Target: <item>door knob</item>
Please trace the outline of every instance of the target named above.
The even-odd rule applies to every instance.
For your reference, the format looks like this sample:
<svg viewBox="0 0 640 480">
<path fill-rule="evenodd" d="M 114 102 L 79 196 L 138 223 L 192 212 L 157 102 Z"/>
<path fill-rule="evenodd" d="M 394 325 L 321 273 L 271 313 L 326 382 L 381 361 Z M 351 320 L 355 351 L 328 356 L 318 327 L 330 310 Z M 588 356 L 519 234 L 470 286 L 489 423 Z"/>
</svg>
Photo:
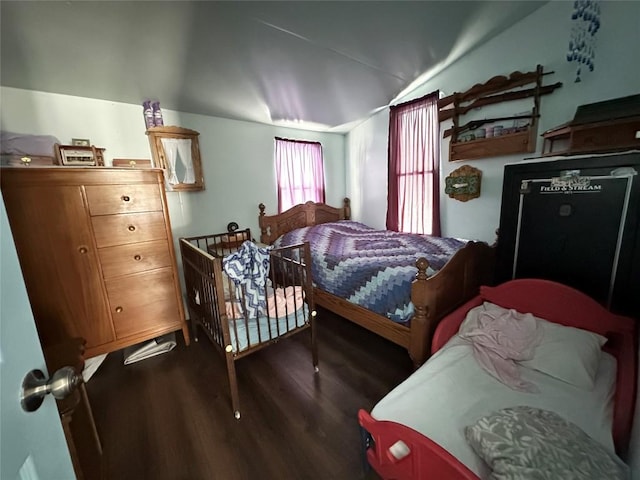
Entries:
<svg viewBox="0 0 640 480">
<path fill-rule="evenodd" d="M 76 373 L 73 367 L 68 366 L 58 369 L 48 381 L 43 372 L 36 369 L 29 372 L 25 377 L 22 384 L 21 403 L 23 410 L 30 412 L 37 410 L 43 402 L 44 398 L 47 394 L 51 394 L 57 399 L 63 399 L 68 395 L 73 392 L 76 388 L 83 380 L 82 376 Z"/>
</svg>

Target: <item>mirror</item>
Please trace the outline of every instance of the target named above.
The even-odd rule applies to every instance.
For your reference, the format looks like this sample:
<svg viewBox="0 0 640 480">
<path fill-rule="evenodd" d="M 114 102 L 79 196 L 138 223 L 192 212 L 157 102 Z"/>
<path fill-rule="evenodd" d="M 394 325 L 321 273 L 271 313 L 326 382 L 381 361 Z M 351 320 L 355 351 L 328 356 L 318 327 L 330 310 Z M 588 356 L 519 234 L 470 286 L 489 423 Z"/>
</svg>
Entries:
<svg viewBox="0 0 640 480">
<path fill-rule="evenodd" d="M 148 135 L 153 159 L 154 167 L 163 169 L 165 176 L 165 184 L 168 191 L 193 191 L 204 190 L 204 180 L 201 162 L 198 139 L 199 133 L 193 130 L 175 126 L 149 127 L 146 133 Z"/>
</svg>

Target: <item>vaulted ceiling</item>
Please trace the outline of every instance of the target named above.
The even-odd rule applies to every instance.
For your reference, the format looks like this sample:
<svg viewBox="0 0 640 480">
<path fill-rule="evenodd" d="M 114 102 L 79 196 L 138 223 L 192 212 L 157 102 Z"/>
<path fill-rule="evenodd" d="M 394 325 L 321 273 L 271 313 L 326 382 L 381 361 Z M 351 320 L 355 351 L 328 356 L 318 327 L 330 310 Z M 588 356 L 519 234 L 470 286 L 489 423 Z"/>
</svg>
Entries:
<svg viewBox="0 0 640 480">
<path fill-rule="evenodd" d="M 4 1 L 0 2 L 1 30 L 1 61 L 0 82 L 4 86 L 136 104 L 146 99 L 159 100 L 162 107 L 179 111 L 272 124 L 289 123 L 319 130 L 345 131 L 349 126 L 399 97 L 493 36 L 508 28 L 547 2 L 541 1 L 255 1 Z"/>
</svg>

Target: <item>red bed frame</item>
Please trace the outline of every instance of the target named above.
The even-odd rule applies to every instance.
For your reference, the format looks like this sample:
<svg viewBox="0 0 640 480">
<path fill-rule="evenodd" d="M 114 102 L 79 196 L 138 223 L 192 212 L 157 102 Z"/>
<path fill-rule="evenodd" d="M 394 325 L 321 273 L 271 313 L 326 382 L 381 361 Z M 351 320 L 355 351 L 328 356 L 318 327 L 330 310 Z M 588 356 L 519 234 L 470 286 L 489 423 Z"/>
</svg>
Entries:
<svg viewBox="0 0 640 480">
<path fill-rule="evenodd" d="M 519 279 L 507 282 L 496 287 L 482 286 L 478 295 L 445 317 L 437 327 L 432 343 L 432 354 L 439 350 L 457 331 L 467 312 L 484 301 L 488 301 L 510 309 L 531 313 L 538 317 L 560 324 L 584 329 L 606 336 L 608 340 L 603 349 L 617 359 L 617 376 L 612 433 L 616 451 L 621 456 L 625 456 L 629 443 L 636 398 L 637 380 L 637 322 L 630 318 L 612 314 L 592 299 L 577 290 L 551 281 L 535 279 Z M 477 476 L 439 445 L 412 429 L 390 421 L 378 421 L 361 409 L 358 413 L 359 424 L 369 434 L 366 449 L 367 461 L 383 479 L 404 479 L 408 480 L 425 479 L 459 479 L 478 480 Z M 410 452 L 399 460 L 388 450 L 400 439 L 409 447 Z"/>
</svg>

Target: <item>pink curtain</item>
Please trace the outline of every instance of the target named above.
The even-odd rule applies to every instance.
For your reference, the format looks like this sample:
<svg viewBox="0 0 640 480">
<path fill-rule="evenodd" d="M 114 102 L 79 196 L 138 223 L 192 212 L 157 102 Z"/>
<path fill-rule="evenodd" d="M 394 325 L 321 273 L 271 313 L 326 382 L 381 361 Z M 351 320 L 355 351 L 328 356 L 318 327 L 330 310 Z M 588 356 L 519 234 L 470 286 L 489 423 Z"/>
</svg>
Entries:
<svg viewBox="0 0 640 480">
<path fill-rule="evenodd" d="M 325 203 L 325 186 L 322 147 L 319 142 L 312 142 L 286 139 L 275 137 L 275 158 L 278 192 L 278 213 L 282 212 L 294 206 L 309 201 Z"/>
<path fill-rule="evenodd" d="M 391 107 L 388 152 L 389 163 L 388 168 L 388 205 L 386 225 L 388 230 L 440 236 L 439 177 L 440 146 L 439 137 L 438 102 L 439 95 L 437 91 L 418 99 Z"/>
</svg>

